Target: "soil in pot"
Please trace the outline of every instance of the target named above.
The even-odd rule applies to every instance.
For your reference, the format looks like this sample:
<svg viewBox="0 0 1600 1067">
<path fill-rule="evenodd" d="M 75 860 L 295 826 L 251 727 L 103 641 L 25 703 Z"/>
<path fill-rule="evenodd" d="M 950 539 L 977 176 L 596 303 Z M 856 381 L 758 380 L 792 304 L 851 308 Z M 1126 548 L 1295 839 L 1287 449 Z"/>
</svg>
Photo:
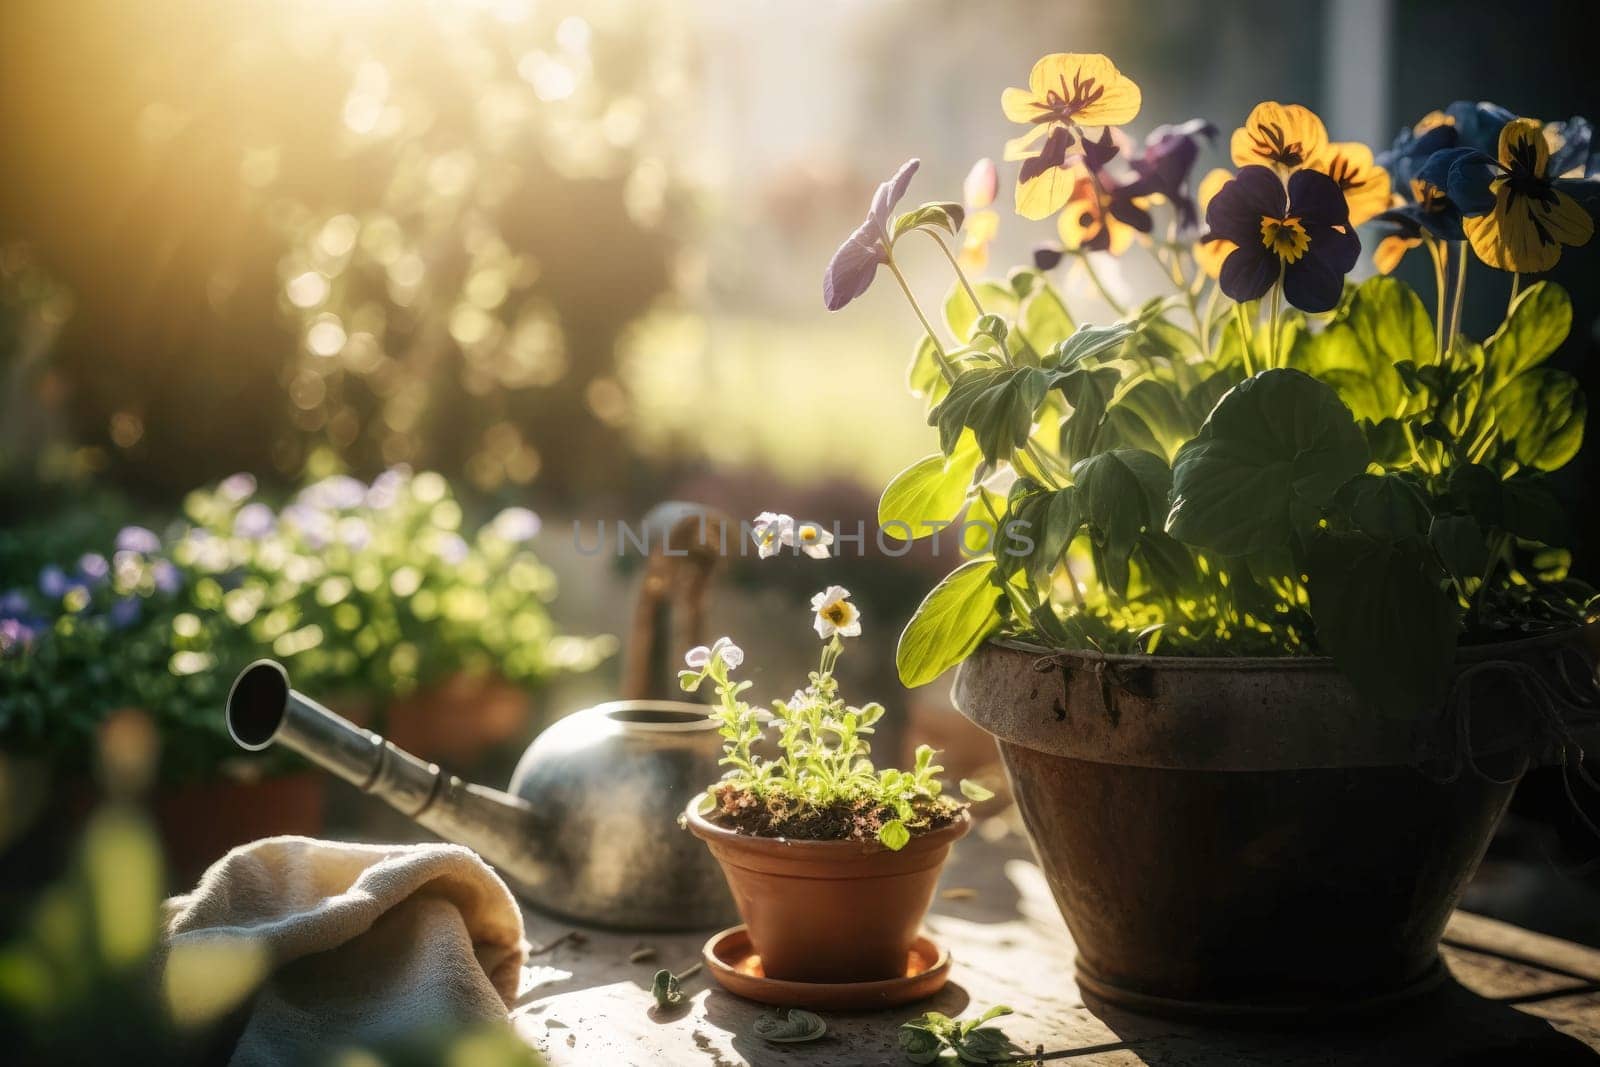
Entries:
<svg viewBox="0 0 1600 1067">
<path fill-rule="evenodd" d="M 806 840 L 741 833 L 719 815 L 708 817 L 698 799 L 687 811 L 689 830 L 706 842 L 722 869 L 767 977 L 792 981 L 833 982 L 877 981 L 901 976 L 951 845 L 968 831 L 972 822 L 965 809 L 943 825 L 915 833 L 903 849 L 893 852 L 875 840 Z"/>
</svg>

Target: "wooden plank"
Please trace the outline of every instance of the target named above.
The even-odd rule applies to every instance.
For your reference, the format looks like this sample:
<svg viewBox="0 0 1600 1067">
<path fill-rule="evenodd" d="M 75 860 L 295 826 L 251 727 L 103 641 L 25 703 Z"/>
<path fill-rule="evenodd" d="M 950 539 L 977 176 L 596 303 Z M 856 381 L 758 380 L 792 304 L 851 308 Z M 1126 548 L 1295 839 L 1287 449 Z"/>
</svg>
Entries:
<svg viewBox="0 0 1600 1067">
<path fill-rule="evenodd" d="M 1457 913 L 1447 933 L 1444 955 L 1457 983 L 1390 1016 L 1294 1033 L 1232 1033 L 1085 1008 L 1072 976 L 1072 941 L 1023 842 L 996 819 L 958 845 L 926 929 L 954 955 L 952 984 L 926 1004 L 863 1015 L 828 1014 L 828 1036 L 804 1045 L 772 1046 L 752 1036 L 751 1024 L 766 1009 L 721 991 L 703 971 L 684 984 L 690 1003 L 665 1017 L 655 1014 L 649 988 L 654 971 L 663 966 L 680 973 L 697 961 L 706 935 L 633 935 L 586 930 L 533 957 L 514 1023 L 520 1035 L 556 1065 L 665 1065 L 833 1067 L 904 1064 L 895 1036 L 900 1023 L 930 1009 L 961 1016 L 1002 1002 L 1017 1010 L 1002 1027 L 1018 1043 L 1076 1065 L 1317 1065 L 1355 1062 L 1400 1067 L 1447 1062 L 1593 1062 L 1600 1047 L 1600 952 L 1474 915 Z M 529 937 L 538 947 L 572 931 L 571 927 L 529 912 Z M 655 958 L 630 964 L 630 955 L 648 946 Z"/>
</svg>

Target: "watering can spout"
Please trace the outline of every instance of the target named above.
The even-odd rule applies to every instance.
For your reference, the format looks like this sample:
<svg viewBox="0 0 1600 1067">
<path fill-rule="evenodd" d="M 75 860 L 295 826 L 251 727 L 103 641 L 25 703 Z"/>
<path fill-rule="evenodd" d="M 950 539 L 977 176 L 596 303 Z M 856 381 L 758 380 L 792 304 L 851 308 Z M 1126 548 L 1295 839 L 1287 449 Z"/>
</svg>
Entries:
<svg viewBox="0 0 1600 1067">
<path fill-rule="evenodd" d="M 226 720 L 230 735 L 241 748 L 257 752 L 279 743 L 364 791 L 380 798 L 441 838 L 474 849 L 520 891 L 537 888 L 547 877 L 547 867 L 532 854 L 538 840 L 540 820 L 526 800 L 501 791 L 466 782 L 401 749 L 380 736 L 350 722 L 291 688 L 287 671 L 274 660 L 259 660 L 245 668 L 234 682 L 227 699 Z"/>
</svg>

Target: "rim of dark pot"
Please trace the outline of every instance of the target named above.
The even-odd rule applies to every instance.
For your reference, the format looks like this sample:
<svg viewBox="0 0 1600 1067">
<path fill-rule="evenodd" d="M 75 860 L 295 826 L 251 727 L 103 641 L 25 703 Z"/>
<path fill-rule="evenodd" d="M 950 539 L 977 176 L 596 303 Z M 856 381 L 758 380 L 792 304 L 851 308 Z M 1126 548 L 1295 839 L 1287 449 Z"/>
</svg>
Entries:
<svg viewBox="0 0 1600 1067">
<path fill-rule="evenodd" d="M 989 638 L 983 644 L 1045 658 L 1058 658 L 1121 663 L 1134 663 L 1156 669 L 1212 670 L 1337 670 L 1336 664 L 1331 656 L 1185 656 L 1139 653 L 1103 653 L 1090 649 L 1070 649 L 1052 648 L 1015 638 Z M 1509 652 L 1529 652 L 1569 643 L 1575 636 L 1591 631 L 1600 632 L 1600 622 L 1552 630 L 1502 641 L 1484 642 L 1456 647 L 1455 663 L 1466 664 L 1502 656 Z"/>
<path fill-rule="evenodd" d="M 760 836 L 740 832 L 718 824 L 705 817 L 701 810 L 707 798 L 703 794 L 693 799 L 684 810 L 691 831 L 704 840 L 735 844 L 746 848 L 793 857 L 814 854 L 819 857 L 843 853 L 907 855 L 950 844 L 962 837 L 972 828 L 971 810 L 963 807 L 956 818 L 949 824 L 930 831 L 914 833 L 904 848 L 895 851 L 875 840 L 818 840 Z"/>
</svg>

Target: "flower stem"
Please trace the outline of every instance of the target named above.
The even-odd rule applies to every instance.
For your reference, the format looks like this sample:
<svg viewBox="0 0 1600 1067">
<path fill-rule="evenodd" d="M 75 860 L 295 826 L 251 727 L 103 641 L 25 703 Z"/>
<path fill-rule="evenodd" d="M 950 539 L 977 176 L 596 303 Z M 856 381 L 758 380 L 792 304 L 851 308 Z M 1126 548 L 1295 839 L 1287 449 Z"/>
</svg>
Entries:
<svg viewBox="0 0 1600 1067">
<path fill-rule="evenodd" d="M 1436 362 L 1442 362 L 1444 355 L 1444 335 L 1447 328 L 1448 301 L 1443 243 L 1437 239 L 1425 235 L 1426 246 L 1433 264 L 1436 284 Z"/>
<path fill-rule="evenodd" d="M 936 359 L 948 384 L 956 380 L 956 373 L 948 358 L 944 347 L 929 320 L 921 308 L 904 276 L 895 263 L 891 254 L 885 264 L 896 279 L 911 307 L 924 329 L 934 348 Z"/>
<path fill-rule="evenodd" d="M 1234 307 L 1240 335 L 1241 347 L 1241 356 L 1243 363 L 1246 377 L 1251 377 L 1255 373 L 1251 349 L 1253 333 L 1242 302 L 1235 302 Z"/>
<path fill-rule="evenodd" d="M 1466 241 L 1454 242 L 1458 246 L 1454 269 L 1453 286 L 1448 333 L 1444 340 L 1443 358 L 1448 359 L 1453 349 L 1454 341 L 1460 330 L 1468 263 L 1467 245 Z"/>
<path fill-rule="evenodd" d="M 1511 285 L 1507 308 L 1508 318 L 1515 304 L 1520 291 L 1521 281 L 1521 272 L 1513 272 Z"/>
<path fill-rule="evenodd" d="M 1280 259 L 1280 269 L 1278 283 L 1272 287 L 1269 309 L 1269 367 L 1276 368 L 1283 366 L 1280 327 L 1283 296 L 1283 279 L 1285 268 L 1285 262 Z"/>
<path fill-rule="evenodd" d="M 950 264 L 957 278 L 967 294 L 978 316 L 985 314 L 982 304 L 974 288 L 960 266 L 958 261 L 945 243 L 937 234 L 931 231 L 923 230 L 927 235 L 941 250 Z"/>
<path fill-rule="evenodd" d="M 1080 251 L 1076 253 L 1090 279 L 1103 299 L 1112 309 L 1114 313 L 1120 317 L 1126 316 L 1127 311 L 1111 294 L 1094 268 L 1090 259 L 1090 253 Z"/>
</svg>

